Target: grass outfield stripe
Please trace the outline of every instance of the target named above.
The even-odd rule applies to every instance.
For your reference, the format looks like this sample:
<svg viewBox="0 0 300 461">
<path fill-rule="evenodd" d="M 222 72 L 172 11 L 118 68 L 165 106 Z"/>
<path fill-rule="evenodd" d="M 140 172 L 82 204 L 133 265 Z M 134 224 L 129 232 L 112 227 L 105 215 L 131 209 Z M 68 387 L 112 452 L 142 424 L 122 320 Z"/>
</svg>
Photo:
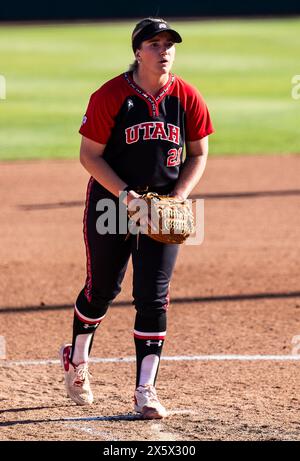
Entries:
<svg viewBox="0 0 300 461">
<path fill-rule="evenodd" d="M 244 355 L 232 354 L 224 355 L 220 354 L 218 355 L 206 355 L 184 356 L 169 356 L 161 357 L 161 360 L 168 361 L 300 361 L 300 355 Z M 49 365 L 55 365 L 60 363 L 60 361 L 55 359 L 48 359 L 44 360 L 19 360 L 15 361 L 11 360 L 0 362 L 0 367 L 28 366 Z M 89 363 L 128 363 L 135 362 L 135 357 L 116 358 L 90 358 Z"/>
<path fill-rule="evenodd" d="M 174 71 L 200 90 L 208 104 L 216 131 L 210 142 L 210 154 L 215 155 L 300 153 L 299 119 L 300 113 L 300 100 L 292 99 L 292 78 L 299 73 L 299 38 L 300 18 L 281 19 L 174 21 L 174 25 L 183 36 L 183 43 L 178 45 Z M 80 24 L 18 25 L 5 26 L 0 29 L 0 74 L 6 79 L 6 100 L 0 100 L 0 160 L 12 160 L 52 158 L 78 158 L 80 139 L 78 131 L 90 94 L 106 81 L 126 70 L 133 57 L 130 45 L 130 33 L 136 21 Z"/>
</svg>

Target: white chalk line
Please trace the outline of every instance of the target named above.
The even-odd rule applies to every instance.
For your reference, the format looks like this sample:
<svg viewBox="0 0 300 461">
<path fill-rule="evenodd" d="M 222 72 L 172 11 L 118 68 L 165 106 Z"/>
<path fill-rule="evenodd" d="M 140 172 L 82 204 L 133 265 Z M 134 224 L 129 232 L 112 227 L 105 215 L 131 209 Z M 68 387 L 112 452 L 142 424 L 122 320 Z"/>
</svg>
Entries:
<svg viewBox="0 0 300 461">
<path fill-rule="evenodd" d="M 130 421 L 143 419 L 138 413 L 134 414 L 132 413 L 125 414 L 106 416 L 102 416 L 80 417 L 65 417 L 56 421 L 71 422 L 82 422 L 105 421 L 117 421 L 126 420 Z M 181 415 L 188 414 L 197 415 L 198 413 L 193 410 L 187 409 L 177 409 L 168 411 L 168 415 Z"/>
<path fill-rule="evenodd" d="M 175 433 L 169 432 L 166 428 L 161 422 L 156 422 L 151 424 L 150 429 L 150 430 L 155 441 L 175 441 L 179 440 L 176 435 Z"/>
<path fill-rule="evenodd" d="M 95 429 L 91 427 L 84 427 L 77 424 L 67 424 L 66 426 L 71 429 L 74 429 L 83 432 L 87 433 L 92 436 L 94 437 L 96 436 L 101 437 L 102 440 L 109 441 L 118 441 L 120 440 L 111 435 L 113 434 L 111 432 L 107 431 L 100 431 Z"/>
<path fill-rule="evenodd" d="M 152 434 L 153 440 L 158 441 L 175 441 L 182 440 L 182 433 L 172 427 L 172 432 L 170 432 L 170 428 L 166 425 L 168 418 L 165 420 L 160 420 L 156 421 L 151 424 L 150 429 Z M 169 416 L 176 415 L 198 415 L 199 413 L 192 410 L 185 409 L 183 410 L 178 410 L 168 411 Z"/>
<path fill-rule="evenodd" d="M 137 414 L 123 414 L 125 415 L 120 415 L 92 417 L 69 417 L 60 419 L 60 422 L 65 422 L 68 428 L 77 430 L 88 434 L 94 437 L 99 437 L 104 440 L 109 441 L 117 441 L 121 440 L 115 437 L 112 431 L 102 431 L 90 426 L 83 426 L 75 423 L 85 422 L 118 421 L 128 421 L 141 420 L 142 418 Z M 165 441 L 173 440 L 174 441 L 179 440 L 175 433 L 169 431 L 163 423 L 161 421 L 153 422 L 149 428 L 154 440 Z M 169 416 L 176 415 L 197 415 L 198 413 L 193 410 L 185 409 L 175 410 L 168 411 Z"/>
<path fill-rule="evenodd" d="M 161 360 L 166 361 L 300 361 L 300 354 L 282 355 L 242 355 L 234 354 L 224 355 L 220 354 L 218 355 L 206 355 L 184 356 L 167 356 L 161 357 Z M 60 364 L 60 361 L 55 359 L 17 360 L 6 360 L 2 359 L 0 362 L 0 367 L 27 366 L 50 365 L 55 365 Z M 128 363 L 135 362 L 135 357 L 125 357 L 121 358 L 115 357 L 109 358 L 91 357 L 88 363 Z"/>
</svg>

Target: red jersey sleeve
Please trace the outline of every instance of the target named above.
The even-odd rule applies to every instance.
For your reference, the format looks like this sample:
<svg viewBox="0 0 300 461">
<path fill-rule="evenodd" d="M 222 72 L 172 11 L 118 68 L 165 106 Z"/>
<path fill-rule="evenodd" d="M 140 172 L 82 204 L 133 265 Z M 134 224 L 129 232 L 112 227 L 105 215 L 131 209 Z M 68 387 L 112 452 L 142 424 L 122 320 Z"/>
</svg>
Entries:
<svg viewBox="0 0 300 461">
<path fill-rule="evenodd" d="M 185 88 L 186 96 L 186 141 L 195 141 L 201 139 L 214 132 L 209 112 L 206 104 L 202 96 L 197 89 L 190 85 L 186 84 Z"/>
<path fill-rule="evenodd" d="M 119 110 L 121 102 L 119 96 L 115 90 L 118 85 L 117 78 L 106 83 L 91 95 L 87 109 L 82 121 L 79 133 L 92 140 L 101 144 L 107 144 L 108 140 L 110 137 L 112 129 L 115 124 L 115 118 Z"/>
</svg>

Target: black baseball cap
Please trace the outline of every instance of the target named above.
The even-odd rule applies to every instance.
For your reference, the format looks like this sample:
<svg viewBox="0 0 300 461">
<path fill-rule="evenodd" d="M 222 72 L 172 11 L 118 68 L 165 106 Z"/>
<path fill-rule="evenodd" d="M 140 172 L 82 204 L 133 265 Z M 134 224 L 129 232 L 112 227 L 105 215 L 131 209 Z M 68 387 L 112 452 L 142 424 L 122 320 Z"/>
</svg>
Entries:
<svg viewBox="0 0 300 461">
<path fill-rule="evenodd" d="M 181 43 L 182 39 L 179 33 L 170 27 L 168 23 L 162 19 L 150 18 L 144 20 L 137 24 L 132 34 L 132 46 L 134 53 L 142 42 L 150 39 L 156 35 L 162 32 L 168 32 L 172 35 L 174 43 Z"/>
</svg>

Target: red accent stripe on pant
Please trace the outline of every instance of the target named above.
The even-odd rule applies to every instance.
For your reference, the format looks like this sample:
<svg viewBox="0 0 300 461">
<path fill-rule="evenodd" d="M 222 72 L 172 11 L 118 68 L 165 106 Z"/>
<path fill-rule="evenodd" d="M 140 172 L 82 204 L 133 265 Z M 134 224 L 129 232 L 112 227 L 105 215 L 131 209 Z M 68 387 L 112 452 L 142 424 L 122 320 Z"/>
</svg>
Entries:
<svg viewBox="0 0 300 461">
<path fill-rule="evenodd" d="M 138 339 L 153 340 L 164 340 L 166 335 L 166 332 L 140 332 L 136 330 L 134 330 L 134 337 Z"/>
<path fill-rule="evenodd" d="M 84 240 L 86 249 L 86 268 L 87 274 L 84 293 L 88 301 L 91 302 L 92 281 L 91 260 L 90 248 L 89 248 L 87 232 L 87 218 L 89 206 L 89 200 L 92 186 L 94 181 L 93 177 L 90 178 L 87 188 L 84 214 L 83 225 Z"/>
</svg>

